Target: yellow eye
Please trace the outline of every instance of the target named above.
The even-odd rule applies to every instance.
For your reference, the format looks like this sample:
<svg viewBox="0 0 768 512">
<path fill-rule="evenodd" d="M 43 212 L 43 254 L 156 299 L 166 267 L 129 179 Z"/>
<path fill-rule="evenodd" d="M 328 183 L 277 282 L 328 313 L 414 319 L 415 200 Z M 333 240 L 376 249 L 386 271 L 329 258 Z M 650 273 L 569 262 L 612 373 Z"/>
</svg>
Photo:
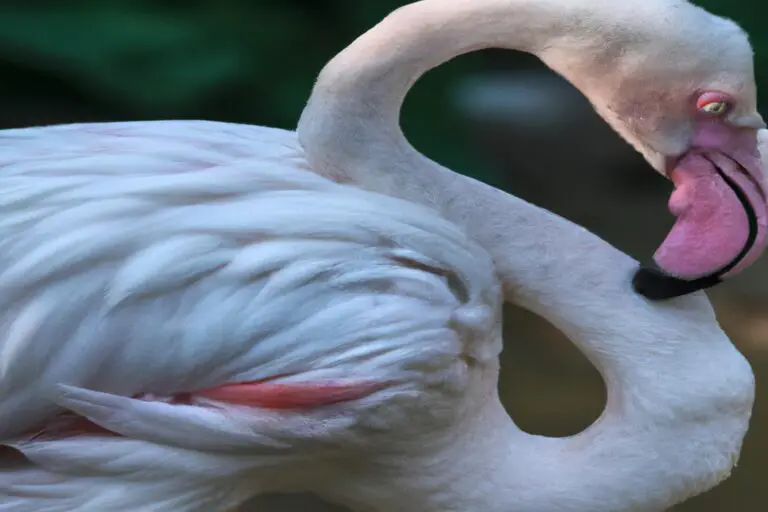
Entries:
<svg viewBox="0 0 768 512">
<path fill-rule="evenodd" d="M 728 103 L 724 101 L 713 101 L 704 104 L 699 107 L 699 111 L 706 114 L 715 116 L 719 116 L 724 114 L 728 111 L 729 107 Z"/>
</svg>

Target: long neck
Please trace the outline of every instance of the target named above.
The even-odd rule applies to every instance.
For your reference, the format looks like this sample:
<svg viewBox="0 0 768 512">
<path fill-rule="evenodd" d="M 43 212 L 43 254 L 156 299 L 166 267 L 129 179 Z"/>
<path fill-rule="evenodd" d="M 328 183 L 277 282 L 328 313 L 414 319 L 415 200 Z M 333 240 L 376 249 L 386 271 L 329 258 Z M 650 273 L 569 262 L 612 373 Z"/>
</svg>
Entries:
<svg viewBox="0 0 768 512">
<path fill-rule="evenodd" d="M 441 197 L 452 205 L 445 208 L 475 236 L 485 243 L 495 257 L 507 298 L 541 315 L 567 335 L 603 374 L 608 394 L 605 410 L 596 422 L 580 434 L 566 438 L 550 438 L 522 433 L 494 397 L 473 417 L 463 438 L 455 432 L 444 433 L 444 445 L 429 452 L 394 458 L 372 474 L 351 479 L 339 499 L 360 512 L 399 510 L 403 512 L 523 511 L 594 512 L 662 510 L 712 487 L 728 476 L 737 459 L 748 424 L 754 397 L 754 377 L 748 364 L 719 327 L 706 297 L 701 293 L 661 305 L 650 304 L 631 292 L 628 283 L 636 262 L 587 231 L 559 217 L 475 181 L 462 178 L 455 193 Z"/>
<path fill-rule="evenodd" d="M 493 254 L 506 297 L 546 318 L 576 343 L 604 376 L 609 400 L 602 418 L 586 431 L 569 439 L 548 439 L 522 434 L 505 415 L 491 411 L 488 421 L 477 422 L 478 439 L 495 439 L 494 443 L 469 447 L 459 467 L 469 467 L 469 477 L 450 485 L 459 504 L 477 487 L 497 489 L 484 499 L 514 506 L 497 510 L 609 510 L 660 509 L 714 484 L 731 468 L 746 428 L 754 395 L 752 371 L 719 328 L 705 296 L 696 295 L 662 305 L 649 304 L 630 292 L 629 281 L 636 263 L 586 230 L 503 192 L 447 170 L 412 149 L 401 132 L 397 118 L 406 93 L 421 74 L 456 55 L 481 47 L 500 46 L 543 54 L 568 27 L 577 26 L 586 0 L 554 3 L 548 0 L 425 0 L 396 11 L 330 62 L 321 74 L 297 130 L 312 168 L 343 181 L 431 206 L 462 227 Z M 441 511 L 415 476 L 413 494 L 404 481 L 391 498 L 401 510 Z M 483 487 L 472 476 L 472 462 L 488 456 L 500 470 L 486 474 Z M 456 510 L 496 510 L 477 500 L 475 506 Z M 577 65 L 577 60 L 562 59 L 563 73 Z"/>
<path fill-rule="evenodd" d="M 424 73 L 459 55 L 483 48 L 500 47 L 534 53 L 547 62 L 553 60 L 553 67 L 582 90 L 589 89 L 587 66 L 594 67 L 599 61 L 596 51 L 610 52 L 611 42 L 599 38 L 600 31 L 592 31 L 593 39 L 569 37 L 569 32 L 578 32 L 586 15 L 595 16 L 584 6 L 607 1 L 603 0 L 571 0 L 564 2 L 549 0 L 424 0 L 400 8 L 355 41 L 327 64 L 320 74 L 298 126 L 299 137 L 314 167 L 335 177 L 368 183 L 377 190 L 391 188 L 414 188 L 417 183 L 427 184 L 430 177 L 422 172 L 422 168 L 436 166 L 412 148 L 399 127 L 399 115 L 407 92 Z M 579 52 L 561 56 L 560 47 L 579 47 L 594 57 L 589 59 L 574 58 Z"/>
</svg>

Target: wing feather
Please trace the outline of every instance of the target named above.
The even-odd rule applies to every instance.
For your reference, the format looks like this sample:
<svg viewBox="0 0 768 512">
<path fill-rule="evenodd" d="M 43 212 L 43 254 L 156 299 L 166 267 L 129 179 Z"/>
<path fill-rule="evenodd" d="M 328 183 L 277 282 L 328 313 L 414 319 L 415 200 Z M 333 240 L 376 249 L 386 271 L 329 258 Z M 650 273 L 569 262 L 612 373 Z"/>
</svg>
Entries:
<svg viewBox="0 0 768 512">
<path fill-rule="evenodd" d="M 490 256 L 455 226 L 419 206 L 334 183 L 309 171 L 293 132 L 246 126 L 199 122 L 156 122 L 65 126 L 0 132 L 0 357 L 0 440 L 21 434 L 61 410 L 56 394 L 62 385 L 119 396 L 186 391 L 289 373 L 308 379 L 347 376 L 416 379 L 427 371 L 446 372 L 444 379 L 462 379 L 453 369 L 469 338 L 491 342 L 500 295 Z M 495 356 L 501 348 L 494 344 L 489 351 Z M 456 329 L 463 321 L 469 329 Z"/>
</svg>

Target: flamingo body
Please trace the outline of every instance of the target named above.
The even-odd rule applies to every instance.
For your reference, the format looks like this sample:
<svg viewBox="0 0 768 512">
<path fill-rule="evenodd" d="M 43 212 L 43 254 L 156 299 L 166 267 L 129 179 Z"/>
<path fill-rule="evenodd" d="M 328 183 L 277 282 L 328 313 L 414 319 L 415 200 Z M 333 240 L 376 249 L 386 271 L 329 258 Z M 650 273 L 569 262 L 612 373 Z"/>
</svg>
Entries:
<svg viewBox="0 0 768 512">
<path fill-rule="evenodd" d="M 500 343 L 497 315 L 501 295 L 490 256 L 456 227 L 420 206 L 332 182 L 307 170 L 294 133 L 271 129 L 204 122 L 156 122 L 68 126 L 0 133 L 0 189 L 6 191 L 2 201 L 0 267 L 0 319 L 5 327 L 0 343 L 0 441 L 23 452 L 37 466 L 0 474 L 0 489 L 12 497 L 0 501 L 2 511 L 137 510 L 224 510 L 255 492 L 315 485 L 295 473 L 319 451 L 349 450 L 372 435 L 418 436 L 418 429 L 400 429 L 406 418 L 421 418 L 425 428 L 440 429 L 473 407 L 466 392 L 475 378 L 493 385 Z M 72 430 L 71 412 L 103 428 L 101 432 Z"/>
<path fill-rule="evenodd" d="M 331 60 L 321 72 L 295 133 L 258 127 L 189 121 L 62 126 L 0 132 L 0 443 L 27 455 L 27 459 L 0 472 L 0 512 L 128 511 L 223 512 L 267 491 L 308 491 L 360 512 L 643 512 L 666 509 L 716 485 L 729 475 L 739 455 L 754 401 L 754 377 L 748 364 L 720 328 L 702 289 L 748 265 L 764 249 L 766 228 L 765 168 L 758 151 L 759 130 L 766 126 L 757 111 L 751 46 L 738 26 L 681 0 L 618 2 L 611 0 L 423 0 L 397 10 Z M 423 73 L 460 54 L 490 46 L 533 52 L 589 98 L 598 113 L 660 172 L 703 193 L 687 194 L 668 253 L 656 259 L 661 268 L 644 268 L 588 231 L 504 192 L 452 172 L 418 153 L 404 137 L 397 116 L 408 90 Z M 525 307 L 556 325 L 594 363 L 606 382 L 607 402 L 602 416 L 584 432 L 561 440 L 525 434 L 506 413 L 496 392 L 502 299 Z M 695 235 L 710 220 L 718 224 L 700 241 Z M 714 246 L 727 249 L 710 261 Z"/>
</svg>

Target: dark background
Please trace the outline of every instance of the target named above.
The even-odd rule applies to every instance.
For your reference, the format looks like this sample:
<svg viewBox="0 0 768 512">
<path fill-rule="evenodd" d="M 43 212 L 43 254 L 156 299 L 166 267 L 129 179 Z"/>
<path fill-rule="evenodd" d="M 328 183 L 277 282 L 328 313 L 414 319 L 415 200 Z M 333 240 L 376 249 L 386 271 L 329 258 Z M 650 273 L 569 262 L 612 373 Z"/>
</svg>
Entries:
<svg viewBox="0 0 768 512">
<path fill-rule="evenodd" d="M 409 2 L 388 0 L 7 0 L 0 2 L 0 128 L 80 121 L 102 121 L 177 118 L 224 120 L 293 128 L 319 69 L 333 55 L 394 8 Z M 665 206 L 671 188 L 603 124 L 580 95 L 529 56 L 502 51 L 486 51 L 459 58 L 424 77 L 409 96 L 403 118 L 406 133 L 420 150 L 453 169 L 484 180 L 544 206 L 588 227 L 635 257 L 647 260 L 673 221 Z M 598 374 L 559 334 L 532 315 L 510 307 L 505 325 L 507 339 L 501 388 L 506 404 L 523 428 L 536 432 L 562 436 L 579 431 L 599 415 L 604 394 Z M 768 264 L 763 262 L 711 294 L 725 328 L 752 362 L 759 377 L 768 375 L 768 286 Z M 676 509 L 682 511 L 761 510 L 768 497 L 761 470 L 768 458 L 768 390 L 759 389 L 755 419 L 743 451 L 742 464 L 721 487 Z M 768 90 L 768 31 L 761 28 L 768 18 L 768 3 L 757 0 L 702 0 L 698 4 L 738 21 L 750 34 L 756 50 L 756 67 L 762 92 Z M 263 502 L 258 510 L 320 512 L 324 506 L 302 499 L 279 504 Z"/>
</svg>

